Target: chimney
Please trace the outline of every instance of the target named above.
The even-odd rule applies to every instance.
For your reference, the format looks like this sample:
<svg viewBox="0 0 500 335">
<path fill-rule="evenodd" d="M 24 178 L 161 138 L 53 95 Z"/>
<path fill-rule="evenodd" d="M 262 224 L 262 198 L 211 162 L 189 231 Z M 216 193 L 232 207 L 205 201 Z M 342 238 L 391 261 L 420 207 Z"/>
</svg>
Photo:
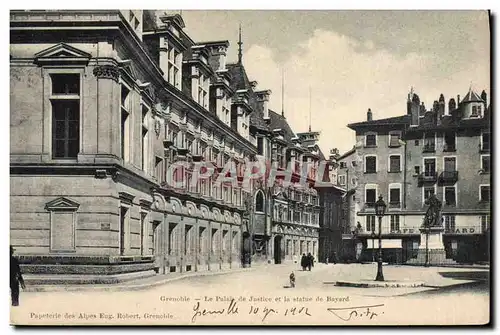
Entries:
<svg viewBox="0 0 500 335">
<path fill-rule="evenodd" d="M 439 119 L 443 118 L 443 117 L 445 114 L 445 107 L 446 107 L 444 95 L 442 93 L 439 98 L 438 118 Z"/>
<path fill-rule="evenodd" d="M 460 103 L 460 95 L 457 95 L 457 108 Z"/>
<path fill-rule="evenodd" d="M 433 104 L 432 112 L 437 113 L 439 109 L 439 105 L 438 101 L 434 101 Z"/>
<path fill-rule="evenodd" d="M 264 91 L 260 91 L 256 92 L 258 109 L 262 111 L 264 120 L 269 120 L 269 108 L 268 106 L 270 94 L 272 93 L 271 90 L 262 90 Z"/>
<path fill-rule="evenodd" d="M 413 94 L 411 103 L 410 104 L 410 111 L 411 119 L 410 126 L 414 127 L 419 125 L 419 116 L 420 104 L 420 100 L 417 94 Z"/>
<path fill-rule="evenodd" d="M 485 108 L 487 108 L 487 94 L 484 89 L 481 94 L 481 99 L 484 100 Z"/>
<path fill-rule="evenodd" d="M 218 41 L 216 42 L 208 42 L 207 45 L 209 46 L 210 52 L 209 60 L 209 64 L 213 71 L 221 71 L 226 70 L 226 60 L 227 50 L 229 46 L 229 41 Z"/>
<path fill-rule="evenodd" d="M 367 112 L 367 121 L 371 121 L 373 120 L 373 116 L 370 107 Z"/>
<path fill-rule="evenodd" d="M 456 103 L 454 99 L 452 97 L 449 101 L 448 108 L 448 114 L 451 115 L 452 115 L 452 113 L 456 108 Z"/>
<path fill-rule="evenodd" d="M 426 109 L 424 102 L 422 102 L 419 108 L 419 114 L 420 116 L 424 116 L 427 110 Z"/>
</svg>

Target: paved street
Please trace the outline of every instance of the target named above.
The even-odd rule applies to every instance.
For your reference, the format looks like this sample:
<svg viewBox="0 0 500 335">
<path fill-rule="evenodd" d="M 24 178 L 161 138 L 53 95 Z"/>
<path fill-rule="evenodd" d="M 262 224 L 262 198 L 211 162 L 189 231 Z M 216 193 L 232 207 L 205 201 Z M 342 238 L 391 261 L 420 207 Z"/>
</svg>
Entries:
<svg viewBox="0 0 500 335">
<path fill-rule="evenodd" d="M 367 324 L 403 322 L 448 324 L 449 323 L 487 323 L 489 298 L 487 282 L 482 281 L 478 283 L 470 279 L 487 279 L 487 270 L 468 269 L 386 266 L 384 270 L 386 280 L 421 280 L 428 281 L 437 288 L 422 287 L 418 288 L 363 288 L 337 287 L 333 284 L 336 280 L 353 278 L 370 279 L 376 275 L 376 264 L 349 264 L 333 265 L 317 264 L 311 272 L 298 270 L 295 265 L 274 265 L 237 273 L 186 278 L 141 291 L 119 292 L 27 292 L 21 295 L 21 305 L 13 316 L 23 319 L 27 317 L 36 322 L 36 313 L 49 310 L 61 313 L 69 311 L 98 314 L 88 320 L 95 322 L 117 322 L 117 313 L 124 317 L 121 322 L 201 324 L 222 322 L 247 323 L 271 322 L 296 323 L 311 322 L 321 324 Z M 372 319 L 362 318 L 354 319 L 345 311 L 337 315 L 328 308 L 349 308 L 355 306 L 374 306 L 370 312 L 377 310 L 379 314 Z M 213 308 L 227 308 L 232 297 L 238 304 L 239 312 L 235 315 L 199 315 L 195 317 L 197 302 L 199 310 Z M 263 319 L 263 315 L 248 315 L 249 310 L 257 308 L 282 308 L 277 313 L 273 312 Z M 292 318 L 284 315 L 287 308 L 308 308 L 306 315 L 296 315 Z M 296 276 L 296 288 L 287 288 L 288 276 L 293 269 Z M 162 318 L 151 319 L 144 317 L 144 313 L 162 314 Z M 140 319 L 131 319 L 124 316 L 141 311 Z M 112 319 L 100 318 L 98 313 L 113 315 Z M 275 301 L 280 298 L 288 297 L 291 301 Z M 355 314 L 363 315 L 360 309 Z"/>
</svg>

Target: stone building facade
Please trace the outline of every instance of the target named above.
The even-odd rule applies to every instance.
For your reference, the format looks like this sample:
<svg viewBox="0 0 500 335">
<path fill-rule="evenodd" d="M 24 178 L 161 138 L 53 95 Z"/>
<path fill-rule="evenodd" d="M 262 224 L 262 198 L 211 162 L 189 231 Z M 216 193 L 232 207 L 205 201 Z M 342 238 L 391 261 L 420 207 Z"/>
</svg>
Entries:
<svg viewBox="0 0 500 335">
<path fill-rule="evenodd" d="M 10 23 L 11 143 L 11 243 L 15 248 L 27 277 L 46 282 L 114 282 L 160 273 L 219 270 L 242 266 L 243 233 L 248 230 L 242 216 L 245 211 L 243 200 L 248 196 L 239 185 L 215 184 L 212 177 L 192 185 L 194 164 L 199 161 L 212 161 L 219 172 L 228 160 L 234 163 L 241 178 L 244 159 L 253 159 L 256 153 L 256 139 L 249 131 L 249 114 L 246 92 L 232 90 L 226 62 L 227 41 L 196 43 L 184 33 L 184 22 L 179 15 L 156 16 L 156 12 L 124 10 L 72 11 L 12 11 Z M 168 174 L 172 162 L 186 162 L 185 167 Z M 58 32 L 48 34 L 55 24 Z"/>
<path fill-rule="evenodd" d="M 468 262 L 485 261 L 489 258 L 490 214 L 490 159 L 491 137 L 490 107 L 485 91 L 480 96 L 470 89 L 463 100 L 451 98 L 446 106 L 443 94 L 435 101 L 431 110 L 427 110 L 416 93 L 411 92 L 407 99 L 407 115 L 383 119 L 373 120 L 371 110 L 367 114 L 367 121 L 350 124 L 350 128 L 356 131 L 356 140 L 361 144 L 357 149 L 362 160 L 362 169 L 358 174 L 358 188 L 361 193 L 361 207 L 357 215 L 362 227 L 357 235 L 363 245 L 362 259 L 371 258 L 372 248 L 378 246 L 371 242 L 373 232 L 378 235 L 378 224 L 373 205 L 381 194 L 389 207 L 382 223 L 384 257 L 389 261 L 401 263 L 410 262 L 416 257 L 419 248 L 425 248 L 420 241 L 420 229 L 426 208 L 425 200 L 434 193 L 442 203 L 443 225 L 444 230 L 443 241 L 447 257 L 440 262 Z"/>
</svg>

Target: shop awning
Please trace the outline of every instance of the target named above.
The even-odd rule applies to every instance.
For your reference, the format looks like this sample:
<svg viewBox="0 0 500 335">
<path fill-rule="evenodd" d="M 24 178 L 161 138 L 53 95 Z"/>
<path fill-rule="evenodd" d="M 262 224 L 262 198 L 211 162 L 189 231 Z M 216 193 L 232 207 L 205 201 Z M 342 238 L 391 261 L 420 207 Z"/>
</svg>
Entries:
<svg viewBox="0 0 500 335">
<path fill-rule="evenodd" d="M 400 239 L 382 239 L 382 249 L 401 248 L 402 248 L 402 240 Z M 372 247 L 376 249 L 378 249 L 379 246 L 378 239 L 373 240 L 369 239 L 367 241 L 367 249 L 371 249 Z"/>
</svg>

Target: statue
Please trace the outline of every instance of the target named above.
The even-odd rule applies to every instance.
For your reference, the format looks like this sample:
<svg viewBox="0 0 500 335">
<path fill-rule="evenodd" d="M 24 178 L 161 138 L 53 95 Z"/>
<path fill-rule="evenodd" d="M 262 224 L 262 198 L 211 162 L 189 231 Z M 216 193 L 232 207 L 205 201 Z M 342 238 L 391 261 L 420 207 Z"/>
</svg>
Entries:
<svg viewBox="0 0 500 335">
<path fill-rule="evenodd" d="M 429 205 L 429 206 L 425 215 L 424 220 L 424 226 L 425 228 L 436 227 L 441 227 L 442 223 L 440 218 L 441 214 L 441 209 L 442 205 L 441 201 L 438 200 L 435 194 L 432 194 L 424 203 Z"/>
</svg>

